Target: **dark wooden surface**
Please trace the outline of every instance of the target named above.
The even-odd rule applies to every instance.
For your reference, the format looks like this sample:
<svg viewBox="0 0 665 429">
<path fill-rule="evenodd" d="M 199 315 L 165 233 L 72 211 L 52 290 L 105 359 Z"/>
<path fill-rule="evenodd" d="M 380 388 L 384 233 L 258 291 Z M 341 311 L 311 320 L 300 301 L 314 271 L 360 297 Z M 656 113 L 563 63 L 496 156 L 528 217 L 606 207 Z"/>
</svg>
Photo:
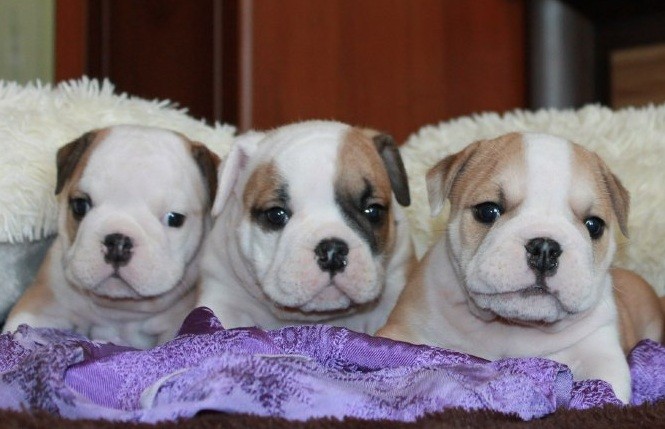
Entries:
<svg viewBox="0 0 665 429">
<path fill-rule="evenodd" d="M 170 99 L 189 109 L 193 116 L 237 124 L 243 127 L 268 128 L 292 121 L 313 118 L 336 119 L 391 132 L 399 141 L 426 124 L 481 111 L 501 111 L 525 106 L 524 0 L 481 0 L 466 2 L 455 0 L 191 0 L 57 0 L 57 79 L 74 78 L 84 74 L 98 78 L 109 77 L 118 90 L 146 98 Z M 66 43 L 80 35 L 74 46 Z M 72 21 L 64 16 L 84 17 Z"/>
<path fill-rule="evenodd" d="M 305 0 L 263 0 L 254 2 L 253 40 L 254 44 L 251 109 L 253 125 L 262 128 L 271 127 L 281 123 L 310 118 L 331 118 L 386 130 L 400 140 L 423 125 L 452 117 L 487 110 L 504 110 L 523 106 L 525 101 L 523 2 L 518 0 L 486 0 L 467 2 L 452 0 L 389 0 L 378 2 L 370 0 L 343 0 L 320 2 Z"/>
</svg>

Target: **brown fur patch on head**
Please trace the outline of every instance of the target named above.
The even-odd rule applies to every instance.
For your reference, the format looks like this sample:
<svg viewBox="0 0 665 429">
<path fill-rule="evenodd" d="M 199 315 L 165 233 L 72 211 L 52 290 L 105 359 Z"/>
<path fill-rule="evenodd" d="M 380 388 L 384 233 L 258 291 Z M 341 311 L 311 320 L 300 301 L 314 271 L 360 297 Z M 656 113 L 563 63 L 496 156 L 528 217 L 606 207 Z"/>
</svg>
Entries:
<svg viewBox="0 0 665 429">
<path fill-rule="evenodd" d="M 218 183 L 218 176 L 217 172 L 220 162 L 220 158 L 203 144 L 198 142 L 192 141 L 185 138 L 190 146 L 191 153 L 200 171 L 207 186 L 208 192 L 208 203 L 210 207 L 215 199 Z"/>
<path fill-rule="evenodd" d="M 522 134 L 512 133 L 494 139 L 474 142 L 459 152 L 446 157 L 429 170 L 427 174 L 427 186 L 432 214 L 436 215 L 440 212 L 446 199 L 451 200 L 451 219 L 463 215 L 462 236 L 469 245 L 480 243 L 489 230 L 487 226 L 475 220 L 471 209 L 480 203 L 491 202 L 499 204 L 504 210 L 503 218 L 510 219 L 513 210 L 521 203 L 525 193 L 524 180 L 526 173 L 525 151 Z"/>
<path fill-rule="evenodd" d="M 70 199 L 81 197 L 77 185 L 87 166 L 89 158 L 95 147 L 99 145 L 109 133 L 110 129 L 106 128 L 104 129 L 88 132 L 72 142 L 60 148 L 57 153 L 57 182 L 55 191 L 59 198 L 59 204 L 67 207 L 67 216 L 65 224 L 67 239 L 72 240 L 76 236 L 80 223 L 73 215 L 68 206 Z"/>
<path fill-rule="evenodd" d="M 286 183 L 281 176 L 276 165 L 272 162 L 268 162 L 258 166 L 252 173 L 245 186 L 242 198 L 243 204 L 253 220 L 266 230 L 274 230 L 276 227 L 268 222 L 264 215 L 265 210 L 275 207 L 280 207 L 290 213 L 288 206 L 289 201 L 288 188 Z"/>
<path fill-rule="evenodd" d="M 629 209 L 629 194 L 618 179 L 609 169 L 602 159 L 596 154 L 576 144 L 572 144 L 573 152 L 572 183 L 581 184 L 589 184 L 588 190 L 579 185 L 574 188 L 571 197 L 571 205 L 575 214 L 583 225 L 586 218 L 593 216 L 601 218 L 608 226 L 616 221 L 623 234 L 627 236 L 627 220 Z M 606 233 L 599 239 L 593 241 L 596 248 L 596 254 L 604 255 L 610 245 L 609 234 Z"/>
<path fill-rule="evenodd" d="M 446 157 L 429 170 L 427 174 L 427 182 L 428 194 L 434 214 L 441 209 L 446 198 L 450 199 L 453 209 L 461 208 L 471 200 L 480 200 L 485 193 L 488 198 L 498 196 L 499 191 L 507 192 L 505 189 L 500 189 L 495 177 L 503 172 L 508 172 L 507 176 L 526 177 L 525 152 L 522 135 L 517 133 L 512 133 L 490 140 L 483 140 L 472 143 L 461 151 Z M 484 201 L 474 201 L 479 203 Z"/>
<path fill-rule="evenodd" d="M 349 131 L 339 148 L 338 153 L 337 168 L 334 186 L 336 201 L 350 226 L 366 240 L 374 253 L 382 253 L 388 249 L 394 240 L 394 225 L 391 205 L 392 197 L 392 187 L 388 172 L 374 142 L 365 131 L 353 128 Z M 380 207 L 381 221 L 372 223 L 366 215 L 365 210 L 372 207 Z"/>
</svg>

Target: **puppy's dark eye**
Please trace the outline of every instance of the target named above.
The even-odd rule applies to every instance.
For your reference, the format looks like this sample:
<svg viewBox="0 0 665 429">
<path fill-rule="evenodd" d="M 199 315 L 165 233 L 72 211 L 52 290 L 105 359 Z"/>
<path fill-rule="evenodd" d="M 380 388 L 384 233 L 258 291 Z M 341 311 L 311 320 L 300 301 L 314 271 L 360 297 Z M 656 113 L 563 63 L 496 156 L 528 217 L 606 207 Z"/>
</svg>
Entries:
<svg viewBox="0 0 665 429">
<path fill-rule="evenodd" d="M 285 209 L 281 207 L 273 207 L 268 209 L 263 212 L 266 220 L 274 227 L 281 228 L 285 226 L 288 222 L 290 218 L 290 213 Z"/>
<path fill-rule="evenodd" d="M 70 208 L 72 212 L 73 216 L 76 220 L 80 220 L 88 213 L 92 206 L 91 200 L 87 197 L 79 197 L 75 198 L 71 198 L 69 201 Z"/>
<path fill-rule="evenodd" d="M 184 223 L 186 219 L 185 215 L 175 212 L 168 212 L 164 217 L 164 224 L 170 227 L 176 228 L 180 228 Z"/>
<path fill-rule="evenodd" d="M 599 239 L 603 235 L 605 227 L 605 222 L 601 219 L 597 217 L 593 216 L 588 218 L 584 221 L 586 227 L 589 233 L 591 238 L 594 240 Z"/>
<path fill-rule="evenodd" d="M 473 214 L 475 219 L 479 222 L 488 225 L 490 225 L 497 221 L 499 217 L 503 214 L 503 208 L 499 204 L 491 202 L 485 202 L 477 205 L 473 207 Z"/>
<path fill-rule="evenodd" d="M 376 204 L 372 204 L 368 206 L 368 207 L 364 209 L 363 213 L 370 223 L 375 224 L 379 224 L 383 220 L 386 209 L 382 205 Z"/>
</svg>

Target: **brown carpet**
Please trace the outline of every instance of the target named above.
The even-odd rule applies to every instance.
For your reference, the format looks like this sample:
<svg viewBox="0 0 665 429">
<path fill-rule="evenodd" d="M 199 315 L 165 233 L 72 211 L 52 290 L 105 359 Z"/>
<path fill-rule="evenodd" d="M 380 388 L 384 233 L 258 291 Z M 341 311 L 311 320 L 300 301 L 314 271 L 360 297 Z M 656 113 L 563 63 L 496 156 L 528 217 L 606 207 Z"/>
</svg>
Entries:
<svg viewBox="0 0 665 429">
<path fill-rule="evenodd" d="M 418 428 L 549 428 L 665 428 L 665 399 L 656 403 L 633 407 L 608 406 L 584 411 L 574 410 L 560 410 L 542 419 L 525 422 L 513 417 L 493 412 L 480 411 L 468 412 L 456 408 L 427 416 L 414 423 L 405 423 L 390 421 L 367 421 L 355 419 L 340 420 L 330 419 L 316 419 L 305 422 L 295 422 L 277 418 L 265 418 L 246 415 L 233 415 L 213 413 L 198 416 L 194 418 L 156 424 L 121 423 L 99 420 L 69 420 L 41 412 L 32 413 L 0 410 L 0 429 L 23 429 L 38 428 L 99 429 L 114 428 L 151 429 L 208 429 L 219 428 L 230 429 L 241 428 L 306 429 L 312 428 L 321 429 L 363 429 L 375 427 L 383 429 Z"/>
</svg>

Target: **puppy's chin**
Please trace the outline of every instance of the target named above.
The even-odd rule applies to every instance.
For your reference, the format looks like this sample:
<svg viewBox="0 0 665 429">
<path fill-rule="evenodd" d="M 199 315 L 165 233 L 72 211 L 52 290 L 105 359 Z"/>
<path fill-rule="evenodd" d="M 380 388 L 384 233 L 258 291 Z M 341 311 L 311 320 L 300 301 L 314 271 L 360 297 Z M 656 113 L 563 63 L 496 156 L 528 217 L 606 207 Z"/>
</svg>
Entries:
<svg viewBox="0 0 665 429">
<path fill-rule="evenodd" d="M 371 299 L 360 302 L 356 302 L 343 291 L 332 283 L 324 287 L 315 295 L 303 303 L 294 304 L 292 300 L 283 300 L 270 298 L 272 305 L 272 311 L 274 315 L 283 320 L 295 320 L 312 322 L 325 320 L 348 315 L 361 311 L 370 307 L 378 301 L 379 295 Z"/>
<path fill-rule="evenodd" d="M 125 281 L 121 277 L 111 276 L 88 290 L 89 293 L 100 298 L 109 299 L 125 299 L 138 300 L 146 298 L 140 294 Z"/>
<path fill-rule="evenodd" d="M 497 319 L 501 319 L 512 323 L 533 326 L 549 325 L 560 321 L 574 314 L 574 313 L 566 309 L 555 295 L 543 291 L 538 288 L 532 287 L 520 291 L 492 294 L 469 293 L 468 303 L 472 313 L 483 320 L 490 321 Z"/>
</svg>

